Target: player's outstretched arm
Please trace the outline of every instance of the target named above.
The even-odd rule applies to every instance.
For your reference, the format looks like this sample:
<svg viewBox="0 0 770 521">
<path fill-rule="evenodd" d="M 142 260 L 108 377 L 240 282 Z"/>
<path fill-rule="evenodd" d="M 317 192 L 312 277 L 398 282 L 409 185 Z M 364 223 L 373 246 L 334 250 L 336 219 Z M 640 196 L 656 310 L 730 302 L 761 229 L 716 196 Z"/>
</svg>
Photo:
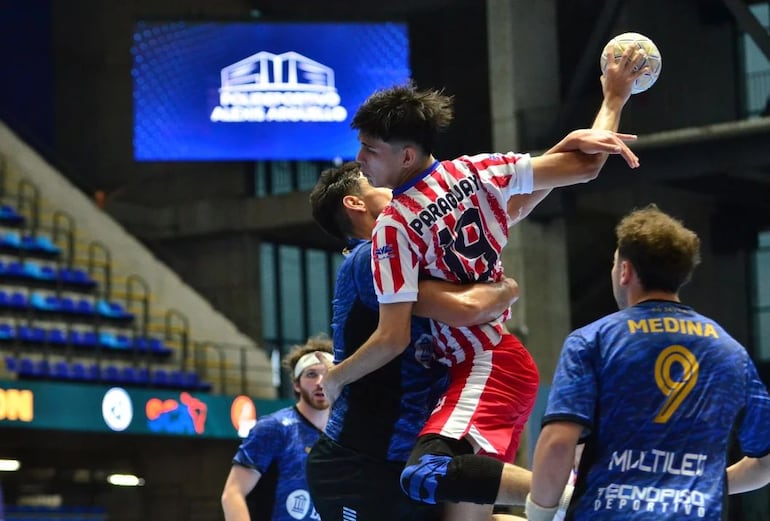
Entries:
<svg viewBox="0 0 770 521">
<path fill-rule="evenodd" d="M 519 288 L 515 279 L 507 278 L 500 282 L 493 283 L 459 284 L 436 280 L 424 280 L 419 282 L 419 296 L 413 310 L 414 315 L 430 318 L 454 327 L 467 327 L 490 322 L 504 313 L 519 298 Z"/>
<path fill-rule="evenodd" d="M 770 483 L 770 454 L 762 458 L 755 458 L 745 457 L 736 463 L 727 468 L 727 486 L 729 494 L 737 494 L 755 490 L 761 488 Z"/>
<path fill-rule="evenodd" d="M 596 177 L 610 154 L 619 154 L 631 168 L 639 167 L 639 160 L 626 143 L 636 139 L 636 135 L 617 132 L 622 111 L 631 94 L 632 87 L 637 78 L 646 72 L 649 68 L 640 66 L 645 59 L 644 51 L 629 46 L 617 62 L 613 58 L 613 50 L 608 50 L 608 65 L 601 79 L 603 91 L 603 101 L 591 129 L 573 131 L 545 154 L 532 159 L 535 190 L 559 187 L 590 181 Z"/>
<path fill-rule="evenodd" d="M 333 403 L 339 395 L 343 387 L 382 367 L 402 353 L 409 344 L 411 337 L 411 323 L 413 302 L 397 302 L 399 303 L 380 304 L 378 327 L 366 342 L 359 347 L 352 355 L 329 369 L 322 384 L 328 400 Z"/>
<path fill-rule="evenodd" d="M 592 157 L 576 158 L 567 157 L 557 163 L 557 167 L 579 169 L 576 175 L 573 179 L 565 178 L 554 184 L 528 194 L 517 195 L 509 199 L 507 210 L 510 220 L 510 225 L 514 225 L 528 216 L 531 212 L 550 192 L 551 188 L 589 181 L 597 176 L 610 154 L 620 154 L 633 169 L 639 165 L 638 158 L 625 143 L 637 137 L 630 134 L 616 134 L 619 127 L 622 110 L 631 95 L 631 90 L 636 79 L 647 71 L 648 67 L 640 67 L 636 72 L 632 69 L 639 66 L 644 59 L 644 53 L 630 45 L 618 61 L 614 61 L 614 51 L 608 48 L 606 72 L 601 78 L 603 94 L 603 101 L 592 126 L 592 130 L 605 130 L 613 133 L 588 134 L 584 132 L 571 133 L 566 138 L 546 152 L 545 155 L 563 152 L 572 152 L 576 154 L 590 154 Z M 533 160 L 533 166 L 538 166 L 539 160 Z M 545 175 L 540 171 L 539 176 Z"/>
</svg>

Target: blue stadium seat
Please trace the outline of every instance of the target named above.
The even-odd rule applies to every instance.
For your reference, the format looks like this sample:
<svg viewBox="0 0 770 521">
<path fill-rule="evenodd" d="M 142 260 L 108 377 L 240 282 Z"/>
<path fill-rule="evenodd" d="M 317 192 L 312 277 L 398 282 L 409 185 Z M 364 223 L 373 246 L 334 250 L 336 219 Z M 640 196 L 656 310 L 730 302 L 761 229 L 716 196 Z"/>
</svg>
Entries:
<svg viewBox="0 0 770 521">
<path fill-rule="evenodd" d="M 17 373 L 19 376 L 34 377 L 36 373 L 35 364 L 31 359 L 27 358 L 23 358 L 18 361 L 18 368 Z"/>
<path fill-rule="evenodd" d="M 112 383 L 120 383 L 120 370 L 116 367 L 111 365 L 107 365 L 102 367 L 101 376 L 101 380 Z"/>
<path fill-rule="evenodd" d="M 15 357 L 11 356 L 6 356 L 4 359 L 6 369 L 10 372 L 17 372 L 19 368 L 19 364 L 17 359 Z"/>
<path fill-rule="evenodd" d="M 49 375 L 51 371 L 50 365 L 48 360 L 42 359 L 36 362 L 34 366 L 35 370 L 35 377 L 45 377 Z"/>
<path fill-rule="evenodd" d="M 19 292 L 12 292 L 9 297 L 9 305 L 12 309 L 21 310 L 26 310 L 28 306 L 27 295 L 23 293 Z"/>
<path fill-rule="evenodd" d="M 25 222 L 25 218 L 16 211 L 16 209 L 9 205 L 0 205 L 0 223 L 1 223 L 7 226 L 20 226 Z"/>
<path fill-rule="evenodd" d="M 169 377 L 168 372 L 162 369 L 157 369 L 151 373 L 151 381 L 152 385 L 159 387 L 169 387 Z"/>
<path fill-rule="evenodd" d="M 133 314 L 129 313 L 119 304 L 115 302 L 109 302 L 105 300 L 100 300 L 96 302 L 96 311 L 101 315 L 105 317 L 123 321 L 129 321 L 134 319 Z"/>
<path fill-rule="evenodd" d="M 70 378 L 77 381 L 90 381 L 94 379 L 92 374 L 89 370 L 84 364 L 79 362 L 72 363 L 70 370 Z"/>
<path fill-rule="evenodd" d="M 172 354 L 172 349 L 166 346 L 161 340 L 154 338 L 149 338 L 148 342 L 152 353 L 157 356 L 167 356 Z"/>
<path fill-rule="evenodd" d="M 84 315 L 94 315 L 95 311 L 93 303 L 88 299 L 80 299 L 75 303 L 76 309 L 76 313 Z"/>
<path fill-rule="evenodd" d="M 58 328 L 51 328 L 46 333 L 46 339 L 49 344 L 60 346 L 68 344 L 68 339 L 66 331 Z"/>
<path fill-rule="evenodd" d="M 6 323 L 0 323 L 0 341 L 9 340 L 14 339 L 16 335 L 15 332 L 15 328 L 13 325 Z"/>
<path fill-rule="evenodd" d="M 55 363 L 51 369 L 51 376 L 58 379 L 70 379 L 70 368 L 68 364 L 64 361 L 60 361 Z"/>
<path fill-rule="evenodd" d="M 80 311 L 77 309 L 75 300 L 69 297 L 60 297 L 58 304 L 58 311 L 63 313 L 72 314 Z"/>
<path fill-rule="evenodd" d="M 58 299 L 52 295 L 45 295 L 38 293 L 32 293 L 30 296 L 29 303 L 35 310 L 53 312 L 58 311 L 59 305 Z"/>
<path fill-rule="evenodd" d="M 104 346 L 116 350 L 128 350 L 131 348 L 131 344 L 130 340 L 127 336 L 123 335 L 117 335 L 113 333 L 107 332 L 100 332 L 100 343 Z"/>
<path fill-rule="evenodd" d="M 46 333 L 43 329 L 38 327 L 20 326 L 17 331 L 17 335 L 20 340 L 24 342 L 31 343 L 41 344 L 45 343 L 46 339 Z"/>
<path fill-rule="evenodd" d="M 79 269 L 60 268 L 58 276 L 64 284 L 86 288 L 91 288 L 96 287 L 97 283 L 90 277 L 86 271 Z"/>
</svg>

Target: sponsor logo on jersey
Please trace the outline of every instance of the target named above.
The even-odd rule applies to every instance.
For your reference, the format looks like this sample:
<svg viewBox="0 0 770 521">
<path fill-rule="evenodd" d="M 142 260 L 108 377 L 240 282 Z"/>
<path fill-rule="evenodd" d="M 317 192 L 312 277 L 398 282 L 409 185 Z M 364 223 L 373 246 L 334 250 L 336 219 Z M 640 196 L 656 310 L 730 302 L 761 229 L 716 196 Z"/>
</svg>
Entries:
<svg viewBox="0 0 770 521">
<path fill-rule="evenodd" d="M 395 256 L 394 251 L 392 246 L 386 244 L 382 246 L 377 248 L 374 252 L 374 256 L 376 261 L 382 261 L 390 259 Z"/>
</svg>

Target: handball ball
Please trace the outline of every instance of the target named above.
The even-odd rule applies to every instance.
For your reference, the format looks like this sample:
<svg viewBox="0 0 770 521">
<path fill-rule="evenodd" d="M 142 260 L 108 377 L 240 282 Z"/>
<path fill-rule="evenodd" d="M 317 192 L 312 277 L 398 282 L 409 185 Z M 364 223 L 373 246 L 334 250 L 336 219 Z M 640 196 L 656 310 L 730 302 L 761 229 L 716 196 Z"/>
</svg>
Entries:
<svg viewBox="0 0 770 521">
<path fill-rule="evenodd" d="M 643 50 L 646 54 L 646 58 L 639 67 L 643 67 L 648 66 L 650 70 L 637 78 L 632 88 L 631 94 L 635 94 L 643 92 L 650 88 L 657 80 L 661 70 L 662 64 L 661 54 L 653 41 L 647 37 L 638 33 L 628 32 L 613 37 L 605 46 L 601 54 L 600 63 L 602 74 L 604 74 L 607 64 L 607 54 L 611 48 L 614 48 L 614 56 L 616 61 L 621 58 L 626 48 L 631 45 L 635 46 Z"/>
</svg>

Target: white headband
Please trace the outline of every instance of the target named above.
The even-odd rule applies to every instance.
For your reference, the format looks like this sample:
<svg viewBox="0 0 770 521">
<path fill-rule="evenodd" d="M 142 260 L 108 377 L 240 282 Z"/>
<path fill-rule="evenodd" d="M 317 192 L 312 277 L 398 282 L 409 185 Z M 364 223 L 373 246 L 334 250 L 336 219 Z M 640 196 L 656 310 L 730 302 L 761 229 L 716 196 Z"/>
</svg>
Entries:
<svg viewBox="0 0 770 521">
<path fill-rule="evenodd" d="M 321 354 L 328 363 L 333 363 L 333 355 L 327 352 L 321 351 L 314 351 L 304 355 L 299 359 L 294 368 L 294 377 L 295 379 L 299 378 L 304 370 L 309 367 L 315 365 L 324 364 L 318 359 L 317 354 Z"/>
</svg>

